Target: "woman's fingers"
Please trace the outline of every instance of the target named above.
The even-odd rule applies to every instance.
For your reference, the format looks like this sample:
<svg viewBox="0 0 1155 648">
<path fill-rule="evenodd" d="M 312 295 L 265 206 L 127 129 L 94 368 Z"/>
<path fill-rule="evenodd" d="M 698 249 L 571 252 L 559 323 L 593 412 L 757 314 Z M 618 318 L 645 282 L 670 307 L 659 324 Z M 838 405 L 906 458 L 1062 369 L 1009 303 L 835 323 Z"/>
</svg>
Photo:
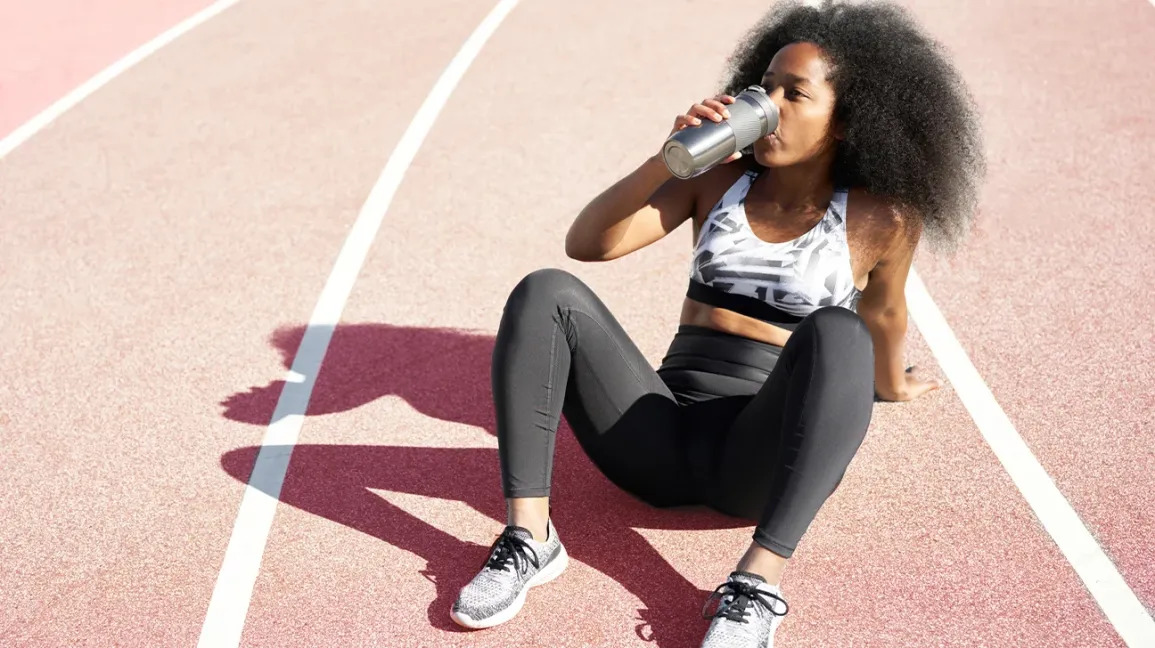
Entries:
<svg viewBox="0 0 1155 648">
<path fill-rule="evenodd" d="M 689 109 L 688 114 L 694 116 L 705 119 L 709 119 L 716 122 L 720 122 L 725 118 L 723 112 L 724 106 L 717 102 L 712 102 L 716 108 L 706 104 L 695 104 Z"/>
<path fill-rule="evenodd" d="M 722 117 L 727 119 L 731 116 L 725 104 L 717 98 L 712 99 L 703 100 L 703 104 L 717 113 Z"/>
<path fill-rule="evenodd" d="M 693 104 L 686 113 L 677 117 L 671 134 L 688 127 L 700 126 L 703 120 L 709 120 L 715 122 L 720 122 L 731 117 L 726 105 L 734 103 L 734 97 L 727 95 L 719 95 L 710 99 L 704 99 L 701 103 Z M 736 154 L 726 161 L 739 158 L 740 154 Z"/>
</svg>

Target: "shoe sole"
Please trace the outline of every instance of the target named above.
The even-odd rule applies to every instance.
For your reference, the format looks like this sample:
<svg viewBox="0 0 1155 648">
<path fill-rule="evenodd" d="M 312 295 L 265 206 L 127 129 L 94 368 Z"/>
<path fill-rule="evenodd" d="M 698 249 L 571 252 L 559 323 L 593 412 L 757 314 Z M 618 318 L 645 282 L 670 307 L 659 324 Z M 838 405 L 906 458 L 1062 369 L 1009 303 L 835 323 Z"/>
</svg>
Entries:
<svg viewBox="0 0 1155 648">
<path fill-rule="evenodd" d="M 473 619 L 469 615 L 451 610 L 450 616 L 454 622 L 463 627 L 470 629 L 483 629 L 502 624 L 516 616 L 523 606 L 529 589 L 550 582 L 559 576 L 568 567 L 568 554 L 563 545 L 557 557 L 542 570 L 533 576 L 526 584 L 510 606 L 488 617 L 481 619 Z"/>
</svg>

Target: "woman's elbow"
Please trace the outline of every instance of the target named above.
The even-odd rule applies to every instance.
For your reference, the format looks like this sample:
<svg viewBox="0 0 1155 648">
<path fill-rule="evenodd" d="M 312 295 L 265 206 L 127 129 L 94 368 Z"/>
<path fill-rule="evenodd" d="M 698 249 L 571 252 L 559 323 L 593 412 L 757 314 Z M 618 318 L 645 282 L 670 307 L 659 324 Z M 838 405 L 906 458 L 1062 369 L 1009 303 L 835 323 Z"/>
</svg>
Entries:
<svg viewBox="0 0 1155 648">
<path fill-rule="evenodd" d="M 564 248 L 566 256 L 573 260 L 582 261 L 586 261 L 588 256 L 587 250 L 585 248 L 574 234 L 572 228 L 566 235 L 564 243 Z"/>
<path fill-rule="evenodd" d="M 584 262 L 599 261 L 602 257 L 598 250 L 596 250 L 590 244 L 574 234 L 574 230 L 570 230 L 565 239 L 564 248 L 567 257 L 574 260 Z"/>
<path fill-rule="evenodd" d="M 904 327 L 907 321 L 907 312 L 904 307 L 897 305 L 882 305 L 878 307 L 864 308 L 860 306 L 857 310 L 860 317 L 872 328 L 885 328 Z"/>
</svg>

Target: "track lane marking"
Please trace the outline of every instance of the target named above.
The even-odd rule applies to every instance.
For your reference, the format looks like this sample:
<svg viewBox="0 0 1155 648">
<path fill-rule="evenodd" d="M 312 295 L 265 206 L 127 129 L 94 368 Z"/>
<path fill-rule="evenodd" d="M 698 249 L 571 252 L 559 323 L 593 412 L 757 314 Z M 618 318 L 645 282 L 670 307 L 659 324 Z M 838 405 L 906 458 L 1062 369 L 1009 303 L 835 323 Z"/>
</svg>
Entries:
<svg viewBox="0 0 1155 648">
<path fill-rule="evenodd" d="M 501 0 L 475 29 L 440 76 L 399 141 L 369 195 L 343 245 L 306 328 L 254 464 L 209 604 L 197 647 L 214 648 L 239 645 L 251 599 L 292 451 L 298 440 L 318 371 L 349 295 L 390 204 L 416 154 L 450 96 L 478 53 L 519 0 Z"/>
<path fill-rule="evenodd" d="M 912 268 L 906 287 L 909 313 L 986 441 L 1046 531 L 1057 545 L 1124 642 L 1131 648 L 1155 648 L 1155 622 L 1022 438 L 984 381 L 931 297 L 918 273 Z"/>
<path fill-rule="evenodd" d="M 48 126 L 58 118 L 120 75 L 160 49 L 191 30 L 236 4 L 240 0 L 219 0 L 157 36 L 120 59 L 83 83 L 17 128 L 0 140 L 0 160 L 34 135 Z"/>
</svg>

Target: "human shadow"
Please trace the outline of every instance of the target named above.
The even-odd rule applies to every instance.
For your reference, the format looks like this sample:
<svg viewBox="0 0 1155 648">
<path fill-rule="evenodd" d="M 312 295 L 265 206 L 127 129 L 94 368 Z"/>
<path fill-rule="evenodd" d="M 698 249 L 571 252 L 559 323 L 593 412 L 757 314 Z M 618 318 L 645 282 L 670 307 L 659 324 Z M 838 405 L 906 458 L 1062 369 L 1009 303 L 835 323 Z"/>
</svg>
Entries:
<svg viewBox="0 0 1155 648">
<path fill-rule="evenodd" d="M 497 451 L 489 448 L 445 448 L 338 445 L 296 445 L 279 497 L 282 502 L 373 536 L 425 559 L 428 567 L 421 574 L 435 583 L 437 595 L 428 608 L 429 623 L 440 629 L 458 631 L 447 613 L 460 588 L 472 578 L 486 557 L 488 547 L 466 543 L 389 503 L 369 488 L 459 501 L 504 524 L 505 518 Z M 563 421 L 556 443 L 551 504 L 569 555 L 619 583 L 643 603 L 635 622 L 635 634 L 664 648 L 697 646 L 708 624 L 699 614 L 707 594 L 680 575 L 636 529 L 690 530 L 747 527 L 752 523 L 696 507 L 657 510 L 614 487 L 590 462 Z M 460 330 L 399 327 L 381 324 L 351 324 L 336 328 L 309 406 L 308 415 L 346 411 L 386 395 L 395 395 L 429 417 L 481 427 L 495 434 L 489 375 L 493 338 Z M 257 424 L 268 424 L 284 381 L 232 395 L 224 402 L 226 418 Z M 223 469 L 237 480 L 247 483 L 260 447 L 250 446 L 229 451 L 220 458 Z M 303 327 L 279 330 L 271 338 L 288 366 L 302 336 Z"/>
</svg>

